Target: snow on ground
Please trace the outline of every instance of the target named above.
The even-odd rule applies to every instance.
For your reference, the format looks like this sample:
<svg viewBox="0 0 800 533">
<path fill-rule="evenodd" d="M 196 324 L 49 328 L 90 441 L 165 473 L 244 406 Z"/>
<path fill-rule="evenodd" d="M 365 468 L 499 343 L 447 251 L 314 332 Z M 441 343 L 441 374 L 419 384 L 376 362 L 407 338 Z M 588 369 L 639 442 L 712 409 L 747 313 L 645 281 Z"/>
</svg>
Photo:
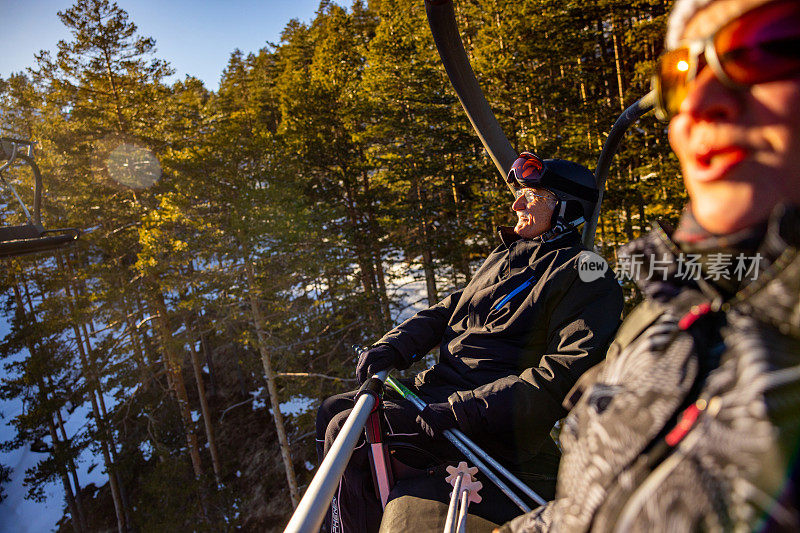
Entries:
<svg viewBox="0 0 800 533">
<path fill-rule="evenodd" d="M 28 490 L 22 485 L 26 469 L 32 467 L 47 455 L 30 451 L 29 447 L 24 446 L 10 452 L 0 454 L 0 462 L 13 470 L 10 483 L 3 486 L 8 497 L 0 503 L 0 533 L 10 532 L 21 533 L 39 533 L 55 530 L 56 522 L 62 517 L 65 507 L 64 493 L 60 478 L 45 487 L 45 501 L 40 503 L 25 499 Z M 77 466 L 79 479 L 83 487 L 93 483 L 97 486 L 104 485 L 108 480 L 101 456 L 95 456 L 88 448 L 79 457 Z M 0 412 L 4 417 L 0 425 L 0 442 L 13 438 L 15 430 L 8 422 L 22 412 L 22 403 L 18 401 L 0 401 Z M 73 435 L 75 431 L 86 426 L 87 422 L 86 416 L 90 411 L 89 406 L 81 406 L 70 415 L 63 410 L 61 415 L 65 417 L 65 427 L 69 435 Z M 98 466 L 89 472 L 93 464 Z"/>
<path fill-rule="evenodd" d="M 317 400 L 309 398 L 302 395 L 298 395 L 291 398 L 287 401 L 280 404 L 280 412 L 284 415 L 298 416 L 313 409 L 316 406 Z"/>
<path fill-rule="evenodd" d="M 420 267 L 416 266 L 410 267 L 406 262 L 392 261 L 387 271 L 388 284 L 387 289 L 390 299 L 400 302 L 398 309 L 393 310 L 393 323 L 399 324 L 416 313 L 428 307 L 426 285 L 424 275 Z"/>
<path fill-rule="evenodd" d="M 254 410 L 262 409 L 266 407 L 267 398 L 268 398 L 265 387 L 262 387 L 255 391 L 251 391 L 250 393 L 253 397 L 252 408 Z"/>
<path fill-rule="evenodd" d="M 0 452 L 0 463 L 12 469 L 10 482 L 3 487 L 7 497 L 0 504 L 0 533 L 41 533 L 55 530 L 57 521 L 62 517 L 65 508 L 64 491 L 60 479 L 46 485 L 44 489 L 45 500 L 41 503 L 25 499 L 28 490 L 22 485 L 26 470 L 36 465 L 46 455 L 30 451 L 30 447 L 25 446 L 9 452 Z M 77 463 L 78 477 L 83 487 L 93 483 L 97 486 L 105 484 L 108 479 L 100 456 L 95 457 L 91 450 L 87 449 L 80 456 Z M 23 403 L 17 399 L 9 401 L 0 400 L 0 442 L 11 440 L 16 433 L 11 421 L 22 412 Z M 87 415 L 90 411 L 88 403 L 76 409 L 72 414 L 62 411 L 66 430 L 69 436 L 83 430 L 87 424 Z M 5 316 L 0 316 L 0 339 L 4 338 L 10 328 Z M 104 394 L 105 405 L 110 409 L 116 403 L 112 396 Z M 0 379 L 4 376 L 5 370 L 0 366 Z M 100 465 L 90 471 L 92 465 Z M 50 443 L 49 437 L 44 441 Z M 23 357 L 28 354 L 23 354 L 18 357 Z"/>
<path fill-rule="evenodd" d="M 280 404 L 280 412 L 285 416 L 297 416 L 316 408 L 317 400 L 302 395 L 298 395 L 292 397 L 288 400 Z M 253 408 L 256 409 L 256 402 L 260 402 L 260 407 L 265 407 L 267 399 L 267 391 L 263 387 L 258 391 L 251 394 L 260 398 L 253 402 Z M 267 410 L 272 414 L 272 408 Z"/>
<path fill-rule="evenodd" d="M 34 466 L 42 456 L 26 448 L 22 448 L 8 453 L 0 453 L 0 462 L 12 469 L 11 482 L 3 487 L 8 497 L 0 505 L 0 532 L 38 533 L 54 530 L 56 522 L 62 515 L 63 490 L 59 484 L 49 484 L 45 491 L 46 501 L 39 503 L 24 499 L 27 492 L 22 485 L 25 469 Z M 5 422 L 13 411 L 10 407 L 10 402 L 0 402 L 0 410 L 6 417 L 3 424 L 0 428 L 0 439 L 7 440 L 13 436 L 13 429 L 8 427 Z"/>
</svg>

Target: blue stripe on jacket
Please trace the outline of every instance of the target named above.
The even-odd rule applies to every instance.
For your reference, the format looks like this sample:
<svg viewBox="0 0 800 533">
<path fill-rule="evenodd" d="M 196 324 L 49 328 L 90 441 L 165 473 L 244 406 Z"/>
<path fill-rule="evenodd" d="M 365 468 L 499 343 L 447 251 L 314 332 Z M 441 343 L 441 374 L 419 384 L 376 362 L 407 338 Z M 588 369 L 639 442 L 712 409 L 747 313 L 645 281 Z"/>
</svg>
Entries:
<svg viewBox="0 0 800 533">
<path fill-rule="evenodd" d="M 531 286 L 534 280 L 535 276 L 533 276 L 524 282 L 505 297 L 493 307 L 493 310 L 497 310 L 501 308 L 516 295 L 528 287 Z"/>
</svg>

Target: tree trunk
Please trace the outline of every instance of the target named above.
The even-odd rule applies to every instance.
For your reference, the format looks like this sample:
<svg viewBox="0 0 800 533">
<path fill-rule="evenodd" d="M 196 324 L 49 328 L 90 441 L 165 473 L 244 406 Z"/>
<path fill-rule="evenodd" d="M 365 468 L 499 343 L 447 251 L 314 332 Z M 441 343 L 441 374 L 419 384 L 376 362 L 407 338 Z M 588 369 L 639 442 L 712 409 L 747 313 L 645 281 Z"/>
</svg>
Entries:
<svg viewBox="0 0 800 533">
<path fill-rule="evenodd" d="M 361 279 L 367 301 L 374 306 L 374 314 L 371 310 L 369 316 L 374 319 L 379 317 L 383 318 L 375 325 L 383 327 L 388 319 L 384 312 L 383 301 L 387 299 L 385 292 L 381 295 L 378 284 L 375 261 L 373 256 L 374 242 L 377 239 L 372 237 L 373 229 L 373 223 L 369 218 L 369 212 L 365 218 L 364 212 L 358 205 L 351 186 L 348 181 L 348 176 L 343 173 L 342 180 L 345 185 L 343 198 L 347 212 L 349 224 L 353 232 L 353 241 L 356 251 L 356 259 L 359 266 Z M 365 234 L 364 225 L 368 229 L 370 234 Z M 366 219 L 366 224 L 362 223 Z"/>
<path fill-rule="evenodd" d="M 82 491 L 77 473 L 77 469 L 74 460 L 70 459 L 69 461 L 68 468 L 74 487 L 75 495 L 75 499 L 78 515 L 78 519 L 83 530 L 88 530 L 88 526 L 86 520 L 81 493 Z M 69 439 L 66 432 L 60 410 L 55 411 L 57 425 L 63 442 L 68 443 Z"/>
<path fill-rule="evenodd" d="M 85 353 L 89 373 L 94 379 L 94 391 L 97 396 L 97 401 L 100 417 L 98 421 L 101 426 L 113 467 L 109 472 L 109 477 L 115 479 L 120 498 L 126 525 L 129 529 L 133 522 L 131 518 L 130 507 L 124 485 L 115 466 L 117 464 L 116 447 L 113 433 L 108 425 L 109 419 L 102 388 L 99 377 L 100 373 L 95 362 L 95 352 L 92 346 L 89 328 L 94 335 L 94 328 L 91 320 L 80 319 L 79 324 L 85 346 Z M 85 296 L 84 288 L 76 277 L 70 259 L 59 254 L 59 257 L 66 268 L 69 278 L 64 285 L 68 296 L 72 300 L 74 295 Z M 75 310 L 74 298 L 72 305 L 73 311 Z M 73 314 L 77 319 L 77 315 Z"/>
<path fill-rule="evenodd" d="M 368 199 L 364 209 L 363 209 L 369 230 L 369 233 L 367 241 L 372 252 L 374 266 L 374 270 L 377 284 L 377 295 L 381 313 L 383 320 L 382 329 L 390 328 L 391 324 L 391 316 L 388 295 L 386 287 L 382 256 L 380 243 L 380 229 L 375 219 L 372 201 Z M 362 171 L 361 176 L 361 182 L 365 197 L 370 198 L 370 185 L 368 173 Z M 352 208 L 356 209 L 355 201 Z"/>
<path fill-rule="evenodd" d="M 75 496 L 70 483 L 65 466 L 56 460 L 60 477 L 65 491 L 65 496 L 72 519 L 72 526 L 76 533 L 83 533 L 85 530 L 82 510 L 78 508 Z M 57 435 L 55 425 L 51 417 L 48 415 L 48 426 L 53 446 L 53 455 L 57 456 L 63 444 L 59 439 Z M 45 395 L 45 391 L 41 389 L 44 385 L 40 384 L 41 394 Z"/>
<path fill-rule="evenodd" d="M 195 431 L 195 424 L 192 418 L 180 360 L 174 349 L 172 342 L 172 333 L 169 323 L 168 313 L 163 295 L 155 288 L 151 294 L 152 299 L 157 315 L 157 324 L 160 334 L 166 367 L 172 378 L 173 389 L 179 406 L 179 410 L 184 424 L 186 437 L 195 478 L 199 479 L 203 474 L 198 441 Z"/>
<path fill-rule="evenodd" d="M 620 237 L 618 229 L 618 213 L 614 212 L 611 215 L 611 220 L 612 230 L 614 238 L 614 246 L 613 246 L 615 262 L 618 262 L 618 251 L 619 247 Z"/>
<path fill-rule="evenodd" d="M 150 373 L 149 371 L 150 365 L 146 358 L 135 322 L 132 315 L 128 301 L 124 293 L 120 300 L 125 317 L 125 321 L 134 355 L 142 386 L 146 389 L 148 386 Z M 124 283 L 121 279 L 119 283 Z"/>
<path fill-rule="evenodd" d="M 122 533 L 127 530 L 124 511 L 115 467 L 111 456 L 109 443 L 103 415 L 101 413 L 97 398 L 102 396 L 97 377 L 93 373 L 79 327 L 74 322 L 72 326 L 81 361 L 82 371 L 90 383 L 89 394 L 92 410 L 100 439 L 101 450 L 108 474 L 112 497 L 117 515 L 118 531 Z M 75 313 L 69 288 L 66 288 L 71 313 Z"/>
<path fill-rule="evenodd" d="M 254 268 L 248 251 L 245 251 L 244 259 L 252 317 L 257 336 L 259 351 L 267 382 L 268 391 L 281 453 L 284 465 L 291 500 L 293 507 L 297 507 L 299 499 L 296 477 L 291 457 L 291 453 L 282 415 L 280 411 L 280 407 L 274 373 L 263 329 L 263 321 L 258 301 L 259 292 L 256 286 Z"/>
<path fill-rule="evenodd" d="M 431 250 L 427 246 L 422 250 L 423 264 L 423 269 L 425 273 L 426 286 L 428 303 L 429 306 L 433 306 L 439 301 L 436 280 L 435 270 L 433 262 L 433 258 Z"/>
<path fill-rule="evenodd" d="M 199 335 L 201 343 L 201 347 L 209 372 L 209 380 L 210 388 L 209 392 L 210 396 L 215 397 L 217 394 L 217 388 L 215 376 L 215 372 L 213 360 L 211 352 L 208 347 L 208 344 L 201 328 Z"/>
<path fill-rule="evenodd" d="M 89 395 L 93 414 L 100 439 L 100 447 L 108 475 L 117 521 L 118 533 L 126 533 L 125 515 L 123 508 L 116 476 L 114 475 L 115 469 L 108 450 L 108 442 L 106 433 L 104 429 L 102 417 L 100 413 L 95 392 L 99 385 L 98 380 L 91 370 L 77 324 L 73 320 L 72 327 L 76 337 L 76 341 L 81 362 L 81 369 L 82 373 L 89 384 Z M 73 298 L 69 282 L 64 283 L 70 314 L 76 316 Z M 22 305 L 21 295 L 15 290 L 18 305 Z"/>
<path fill-rule="evenodd" d="M 58 456 L 63 443 L 58 437 L 52 415 L 47 415 L 47 423 L 53 447 L 52 454 L 62 482 L 69 511 L 72 517 L 72 526 L 76 533 L 82 533 L 87 530 L 83 510 L 78 504 L 69 479 L 66 466 L 58 461 Z M 32 322 L 36 320 L 33 314 L 33 307 L 31 306 L 31 313 L 26 313 L 21 292 L 17 283 L 13 283 L 12 287 L 15 299 L 17 316 L 20 318 L 20 322 L 24 322 L 26 318 Z M 42 377 L 38 384 L 41 400 L 46 404 L 47 390 Z M 36 352 L 32 341 L 26 340 L 26 346 L 31 358 L 36 358 Z M 80 486 L 73 466 L 73 476 L 76 491 L 80 491 Z M 64 443 L 68 442 L 65 432 Z"/>
<path fill-rule="evenodd" d="M 625 110 L 623 81 L 622 76 L 622 62 L 619 41 L 617 34 L 616 22 L 612 21 L 611 29 L 616 73 L 616 77 L 618 88 L 618 94 L 620 110 Z"/>
<path fill-rule="evenodd" d="M 425 214 L 424 195 L 416 179 L 413 183 L 413 189 L 417 204 L 416 206 L 418 215 L 418 227 L 420 234 L 420 239 L 422 248 L 423 268 L 425 275 L 428 304 L 431 306 L 436 304 L 439 300 L 432 252 L 430 248 L 430 238 L 428 224 Z"/>
<path fill-rule="evenodd" d="M 604 66 L 608 64 L 607 47 L 604 36 L 603 20 L 596 20 L 596 32 L 598 45 L 601 56 L 601 62 Z M 608 76 L 602 76 L 605 92 L 606 103 L 609 108 L 612 104 L 612 92 L 608 80 Z"/>
<path fill-rule="evenodd" d="M 600 239 L 600 245 L 601 255 L 605 256 L 607 244 L 606 230 L 605 225 L 605 216 L 604 211 L 601 210 L 599 216 L 599 225 L 601 238 Z"/>
<path fill-rule="evenodd" d="M 391 314 L 389 306 L 388 296 L 382 259 L 379 250 L 376 250 L 374 260 L 378 286 L 378 294 L 381 307 L 381 312 L 383 319 L 383 329 L 389 329 L 391 326 Z"/>
<path fill-rule="evenodd" d="M 634 240 L 632 215 L 630 207 L 627 203 L 623 203 L 622 207 L 625 217 L 624 226 L 624 230 L 628 241 Z"/>
<path fill-rule="evenodd" d="M 217 487 L 220 488 L 222 484 L 220 463 L 210 411 L 206 395 L 205 388 L 202 376 L 200 359 L 195 347 L 195 341 L 192 329 L 187 320 L 186 324 L 188 341 L 192 365 L 197 386 L 206 436 L 212 461 L 212 467 L 214 474 Z"/>
</svg>

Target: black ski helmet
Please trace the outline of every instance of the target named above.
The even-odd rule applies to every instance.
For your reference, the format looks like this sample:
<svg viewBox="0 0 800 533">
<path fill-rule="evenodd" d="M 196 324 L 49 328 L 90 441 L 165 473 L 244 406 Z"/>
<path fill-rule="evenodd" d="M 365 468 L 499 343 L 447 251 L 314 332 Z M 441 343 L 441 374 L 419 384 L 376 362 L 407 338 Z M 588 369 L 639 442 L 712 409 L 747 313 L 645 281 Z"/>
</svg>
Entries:
<svg viewBox="0 0 800 533">
<path fill-rule="evenodd" d="M 592 216 L 599 196 L 594 174 L 585 167 L 581 165 L 570 161 L 558 159 L 549 159 L 543 160 L 531 152 L 523 152 L 512 165 L 507 177 L 507 182 L 516 188 L 529 187 L 544 188 L 554 193 L 560 201 L 554 212 L 554 219 L 560 217 L 566 222 L 577 225 Z"/>
</svg>

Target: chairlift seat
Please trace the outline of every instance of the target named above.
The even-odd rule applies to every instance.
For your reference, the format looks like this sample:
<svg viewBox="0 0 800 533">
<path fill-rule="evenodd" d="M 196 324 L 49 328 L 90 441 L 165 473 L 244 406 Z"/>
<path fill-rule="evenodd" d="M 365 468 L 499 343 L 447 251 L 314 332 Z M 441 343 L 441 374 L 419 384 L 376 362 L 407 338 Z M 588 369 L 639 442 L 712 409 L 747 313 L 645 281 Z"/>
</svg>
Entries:
<svg viewBox="0 0 800 533">
<path fill-rule="evenodd" d="M 0 257 L 7 257 L 46 251 L 61 247 L 77 240 L 82 232 L 76 228 L 68 228 L 47 230 L 41 223 L 41 201 L 43 189 L 41 173 L 33 158 L 33 142 L 25 140 L 2 137 L 0 141 L 0 160 L 5 160 L 0 169 L 0 180 L 5 187 L 13 193 L 26 215 L 28 223 L 23 225 L 0 227 Z M 30 167 L 34 175 L 35 181 L 33 211 L 32 216 L 12 185 L 6 182 L 1 173 L 10 167 L 16 160 L 20 160 Z"/>
<path fill-rule="evenodd" d="M 38 238 L 41 234 L 42 230 L 34 225 L 32 224 L 25 224 L 16 226 L 0 227 L 0 242 L 4 243 L 7 241 L 24 240 Z"/>
<path fill-rule="evenodd" d="M 0 227 L 0 257 L 7 257 L 27 254 L 51 250 L 67 245 L 77 240 L 81 232 L 75 228 L 46 230 L 33 224 L 25 224 L 16 226 Z"/>
</svg>

